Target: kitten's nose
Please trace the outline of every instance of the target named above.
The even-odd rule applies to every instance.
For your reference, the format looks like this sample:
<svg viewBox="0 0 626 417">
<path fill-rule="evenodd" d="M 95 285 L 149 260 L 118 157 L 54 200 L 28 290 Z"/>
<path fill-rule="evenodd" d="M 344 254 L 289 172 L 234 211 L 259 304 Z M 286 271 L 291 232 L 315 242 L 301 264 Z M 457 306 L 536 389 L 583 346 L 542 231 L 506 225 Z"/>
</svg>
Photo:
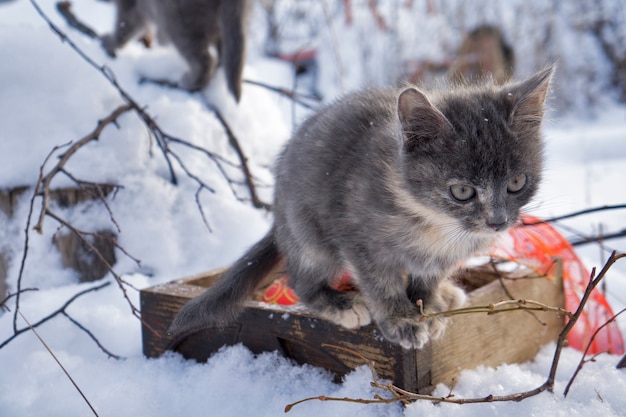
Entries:
<svg viewBox="0 0 626 417">
<path fill-rule="evenodd" d="M 495 219 L 492 221 L 487 221 L 487 226 L 493 230 L 497 232 L 502 230 L 506 228 L 506 221 L 500 221 L 499 219 Z"/>
<path fill-rule="evenodd" d="M 486 225 L 490 228 L 496 232 L 500 231 L 506 228 L 508 219 L 508 216 L 504 207 L 500 205 L 496 205 L 491 213 L 487 213 L 486 220 Z"/>
</svg>

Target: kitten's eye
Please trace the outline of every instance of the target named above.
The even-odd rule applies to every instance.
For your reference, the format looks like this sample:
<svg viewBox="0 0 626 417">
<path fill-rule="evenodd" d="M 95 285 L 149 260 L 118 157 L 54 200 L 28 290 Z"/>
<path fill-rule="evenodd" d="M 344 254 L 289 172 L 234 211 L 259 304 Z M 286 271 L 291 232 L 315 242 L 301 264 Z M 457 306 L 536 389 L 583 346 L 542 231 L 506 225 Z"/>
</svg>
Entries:
<svg viewBox="0 0 626 417">
<path fill-rule="evenodd" d="M 510 193 L 516 193 L 520 191 L 525 187 L 527 179 L 526 175 L 522 174 L 513 178 L 508 182 L 507 187 L 507 191 Z"/>
<path fill-rule="evenodd" d="M 450 192 L 453 197 L 458 201 L 463 202 L 467 201 L 471 199 L 476 195 L 476 191 L 474 187 L 467 185 L 458 184 L 460 185 L 452 185 L 450 188 Z"/>
</svg>

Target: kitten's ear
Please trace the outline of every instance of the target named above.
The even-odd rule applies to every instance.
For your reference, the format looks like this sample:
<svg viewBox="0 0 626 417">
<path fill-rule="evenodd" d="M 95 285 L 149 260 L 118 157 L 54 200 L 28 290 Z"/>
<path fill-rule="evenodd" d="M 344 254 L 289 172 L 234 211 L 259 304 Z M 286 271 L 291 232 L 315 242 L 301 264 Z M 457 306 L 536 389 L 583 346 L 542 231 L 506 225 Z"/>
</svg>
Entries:
<svg viewBox="0 0 626 417">
<path fill-rule="evenodd" d="M 411 87 L 406 89 L 399 95 L 397 109 L 398 115 L 405 137 L 405 146 L 410 149 L 424 140 L 429 140 L 438 137 L 444 129 L 447 129 L 450 125 L 446 117 L 435 107 L 431 103 L 424 93 L 415 88 Z"/>
<path fill-rule="evenodd" d="M 514 131 L 522 132 L 529 131 L 535 131 L 540 127 L 544 112 L 544 103 L 555 67 L 553 65 L 541 71 L 540 71 L 527 80 L 504 89 L 505 100 L 511 102 L 512 108 L 509 118 L 509 124 Z"/>
</svg>

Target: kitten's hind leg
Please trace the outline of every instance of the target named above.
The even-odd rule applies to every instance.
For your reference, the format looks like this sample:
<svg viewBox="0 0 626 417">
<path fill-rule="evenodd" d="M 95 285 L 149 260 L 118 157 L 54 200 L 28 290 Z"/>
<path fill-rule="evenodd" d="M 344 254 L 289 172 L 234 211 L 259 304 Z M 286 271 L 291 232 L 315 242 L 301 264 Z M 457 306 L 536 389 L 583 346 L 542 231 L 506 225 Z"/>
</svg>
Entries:
<svg viewBox="0 0 626 417">
<path fill-rule="evenodd" d="M 323 318 L 349 329 L 359 328 L 370 323 L 371 319 L 369 311 L 362 301 L 358 292 L 354 291 L 339 291 L 329 286 L 328 282 L 341 275 L 342 269 L 330 266 L 331 262 L 314 264 L 309 261 L 299 262 L 289 258 L 287 268 L 291 285 L 303 304 L 310 308 Z"/>
</svg>

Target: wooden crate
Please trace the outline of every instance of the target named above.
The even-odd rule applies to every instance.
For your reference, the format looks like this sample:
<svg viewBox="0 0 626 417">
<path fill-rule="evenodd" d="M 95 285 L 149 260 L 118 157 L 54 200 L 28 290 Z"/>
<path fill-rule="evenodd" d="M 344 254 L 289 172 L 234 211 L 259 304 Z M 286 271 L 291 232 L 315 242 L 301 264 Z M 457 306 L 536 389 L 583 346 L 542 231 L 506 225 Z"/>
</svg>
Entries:
<svg viewBox="0 0 626 417">
<path fill-rule="evenodd" d="M 305 363 L 331 370 L 339 378 L 364 362 L 348 352 L 324 345 L 328 344 L 351 349 L 374 361 L 379 377 L 393 381 L 397 386 L 416 392 L 428 392 L 438 383 L 452 384 L 455 377 L 464 369 L 472 369 L 479 365 L 490 366 L 531 360 L 542 345 L 556 338 L 563 326 L 563 318 L 551 312 L 537 312 L 517 311 L 491 315 L 483 314 L 462 315 L 453 317 L 443 337 L 419 350 L 406 350 L 385 340 L 374 324 L 354 330 L 345 329 L 318 317 L 299 305 L 291 306 L 271 305 L 251 300 L 235 324 L 223 329 L 208 328 L 192 334 L 176 344 L 167 336 L 166 330 L 178 311 L 186 301 L 201 294 L 219 278 L 221 270 L 148 288 L 141 291 L 142 330 L 144 355 L 156 358 L 169 349 L 179 352 L 185 357 L 205 361 L 222 346 L 242 343 L 255 353 L 266 351 L 277 351 L 300 364 Z M 559 307 L 564 305 L 562 283 L 560 278 L 506 276 L 499 278 L 486 268 L 464 271 L 464 279 L 480 286 L 469 292 L 469 305 L 481 306 L 507 299 L 528 299 Z"/>
</svg>

